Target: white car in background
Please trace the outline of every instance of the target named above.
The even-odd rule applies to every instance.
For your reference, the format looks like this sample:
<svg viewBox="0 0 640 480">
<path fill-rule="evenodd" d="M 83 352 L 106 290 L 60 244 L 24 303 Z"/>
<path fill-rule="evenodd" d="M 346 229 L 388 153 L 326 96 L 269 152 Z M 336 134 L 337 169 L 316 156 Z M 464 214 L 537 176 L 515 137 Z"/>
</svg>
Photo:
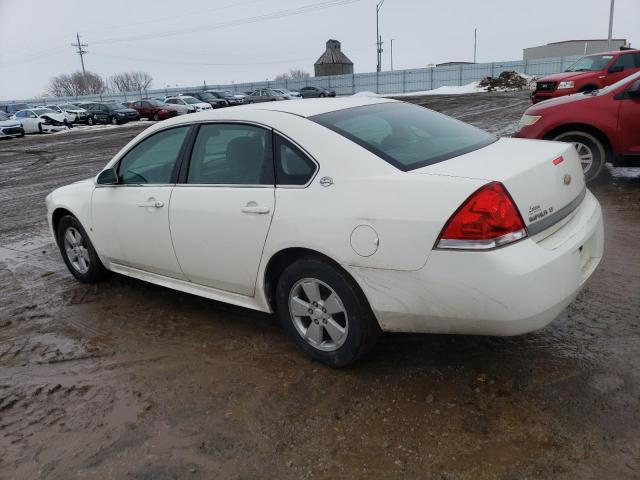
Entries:
<svg viewBox="0 0 640 480">
<path fill-rule="evenodd" d="M 285 330 L 303 351 L 316 360 L 332 366 L 347 366 L 371 349 L 380 331 L 496 335 L 516 335 L 539 329 L 551 322 L 575 297 L 600 262 L 603 251 L 603 225 L 600 204 L 586 188 L 579 159 L 572 144 L 495 137 L 469 125 L 419 106 L 382 98 L 350 97 L 346 98 L 263 103 L 203 113 L 194 118 L 176 117 L 153 125 L 126 145 L 95 178 L 57 189 L 46 198 L 49 223 L 68 269 L 81 282 L 97 282 L 111 271 L 197 295 L 266 312 L 277 312 Z"/>
<path fill-rule="evenodd" d="M 37 108 L 22 110 L 17 112 L 11 117 L 21 123 L 25 133 L 52 133 L 68 129 L 68 121 L 65 115 L 57 112 L 48 108 Z"/>
<path fill-rule="evenodd" d="M 273 90 L 281 94 L 289 99 L 303 99 L 302 95 L 298 92 L 289 90 L 284 88 L 274 88 L 271 90 Z"/>
<path fill-rule="evenodd" d="M 67 112 L 59 106 L 55 105 L 40 105 L 33 108 L 40 109 L 48 109 L 65 116 L 66 122 L 70 124 L 75 121 L 76 115 Z"/>
<path fill-rule="evenodd" d="M 22 137 L 26 134 L 21 124 L 17 120 L 11 119 L 8 115 L 3 112 L 0 112 L 0 138 L 9 137 Z"/>
<path fill-rule="evenodd" d="M 177 105 L 181 105 L 193 110 L 192 111 L 198 112 L 208 110 L 212 110 L 212 107 L 209 103 L 203 102 L 193 97 L 184 95 L 185 96 L 168 97 L 170 98 L 165 99 L 164 103 L 172 106 Z"/>
</svg>

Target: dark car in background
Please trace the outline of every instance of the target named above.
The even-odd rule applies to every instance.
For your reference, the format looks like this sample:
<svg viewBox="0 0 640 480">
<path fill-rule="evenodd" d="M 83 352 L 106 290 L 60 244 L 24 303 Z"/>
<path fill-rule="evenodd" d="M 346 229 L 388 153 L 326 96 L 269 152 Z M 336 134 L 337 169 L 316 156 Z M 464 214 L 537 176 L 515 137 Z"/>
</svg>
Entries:
<svg viewBox="0 0 640 480">
<path fill-rule="evenodd" d="M 299 91 L 300 95 L 304 98 L 314 98 L 335 97 L 337 93 L 333 90 L 329 90 L 322 87 L 311 86 L 307 86 L 300 89 Z"/>
<path fill-rule="evenodd" d="M 139 120 L 140 116 L 137 111 L 127 108 L 116 102 L 111 103 L 103 102 L 85 102 L 77 105 L 85 109 L 89 112 L 90 116 L 86 122 L 90 125 L 97 123 L 110 123 L 114 125 L 126 123 L 130 121 Z"/>
<path fill-rule="evenodd" d="M 288 100 L 288 98 L 281 93 L 274 90 L 270 88 L 260 88 L 251 93 L 247 98 L 248 103 L 259 103 L 264 102 L 275 101 Z"/>
<path fill-rule="evenodd" d="M 179 115 L 176 109 L 155 99 L 142 99 L 142 100 L 131 102 L 129 104 L 129 108 L 136 110 L 139 114 L 141 118 L 147 118 L 156 121 L 163 120 Z"/>
<path fill-rule="evenodd" d="M 219 98 L 211 93 L 209 92 L 191 92 L 189 93 L 185 93 L 180 95 L 185 95 L 193 97 L 203 102 L 210 104 L 213 109 L 220 108 L 229 106 L 229 103 L 223 98 Z"/>
<path fill-rule="evenodd" d="M 243 96 L 236 97 L 231 91 L 227 90 L 209 90 L 206 92 L 220 99 L 226 100 L 229 106 L 233 106 L 243 104 L 245 103 Z"/>
</svg>

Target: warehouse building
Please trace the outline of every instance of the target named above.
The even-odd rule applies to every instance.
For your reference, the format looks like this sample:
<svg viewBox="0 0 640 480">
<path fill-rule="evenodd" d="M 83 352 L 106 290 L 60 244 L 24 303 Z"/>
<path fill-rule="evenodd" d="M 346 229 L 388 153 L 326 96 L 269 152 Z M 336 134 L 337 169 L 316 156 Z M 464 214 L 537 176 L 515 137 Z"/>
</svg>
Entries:
<svg viewBox="0 0 640 480">
<path fill-rule="evenodd" d="M 611 50 L 619 50 L 621 47 L 628 46 L 626 39 L 611 39 L 611 48 L 609 49 L 607 39 L 587 39 L 585 40 L 572 40 L 550 43 L 546 45 L 532 47 L 523 49 L 523 60 L 532 60 L 546 58 L 568 56 L 591 54 L 605 52 Z"/>
<path fill-rule="evenodd" d="M 353 74 L 353 63 L 341 50 L 341 45 L 339 41 L 331 39 L 326 42 L 326 50 L 314 64 L 315 76 L 341 75 L 344 74 Z"/>
</svg>

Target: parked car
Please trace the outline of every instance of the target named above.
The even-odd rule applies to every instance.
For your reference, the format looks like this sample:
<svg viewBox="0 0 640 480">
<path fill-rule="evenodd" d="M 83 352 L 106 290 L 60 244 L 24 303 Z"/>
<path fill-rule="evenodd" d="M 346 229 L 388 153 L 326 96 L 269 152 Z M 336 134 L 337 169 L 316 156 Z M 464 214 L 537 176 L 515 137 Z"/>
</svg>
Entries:
<svg viewBox="0 0 640 480">
<path fill-rule="evenodd" d="M 185 106 L 189 108 L 190 112 L 198 112 L 212 109 L 212 106 L 208 103 L 202 101 L 191 96 L 182 95 L 184 96 L 170 97 L 165 100 L 165 104 L 174 105 L 181 105 Z"/>
<path fill-rule="evenodd" d="M 316 360 L 336 367 L 351 364 L 373 347 L 380 330 L 457 334 L 516 335 L 545 327 L 573 300 L 599 263 L 603 252 L 603 225 L 600 204 L 586 188 L 578 157 L 572 145 L 497 137 L 423 107 L 383 98 L 349 97 L 329 102 L 322 100 L 280 102 L 205 112 L 196 117 L 176 117 L 149 127 L 117 154 L 95 178 L 57 189 L 46 198 L 48 220 L 67 267 L 79 282 L 95 282 L 104 278 L 109 270 L 192 294 L 279 315 L 284 328 L 302 350 Z"/>
<path fill-rule="evenodd" d="M 231 91 L 227 90 L 209 90 L 206 92 L 212 95 L 219 99 L 224 99 L 229 106 L 234 106 L 244 104 L 244 95 L 238 96 L 239 95 L 234 95 Z"/>
<path fill-rule="evenodd" d="M 562 73 L 546 76 L 537 80 L 535 89 L 531 97 L 533 103 L 579 92 L 596 90 L 612 84 L 640 70 L 640 50 L 622 50 L 585 56 L 581 58 Z"/>
<path fill-rule="evenodd" d="M 91 114 L 86 122 L 90 125 L 101 123 L 105 124 L 110 123 L 114 125 L 128 123 L 126 122 L 139 120 L 140 116 L 135 110 L 125 108 L 121 105 L 105 102 L 88 102 L 86 103 L 81 103 L 78 105 L 85 109 Z"/>
<path fill-rule="evenodd" d="M 16 112 L 11 118 L 17 120 L 22 126 L 26 133 L 52 133 L 68 129 L 68 123 L 64 115 L 47 108 L 34 108 Z"/>
<path fill-rule="evenodd" d="M 51 110 L 64 116 L 64 117 L 66 121 L 70 126 L 72 124 L 75 118 L 75 115 L 72 115 L 68 113 L 67 112 L 56 105 L 40 105 L 40 106 L 33 107 L 38 109 L 45 108 Z"/>
<path fill-rule="evenodd" d="M 65 103 L 67 104 L 56 105 L 68 114 L 72 116 L 72 123 L 87 123 L 88 118 L 89 116 L 88 111 L 74 104 L 70 103 Z"/>
<path fill-rule="evenodd" d="M 307 86 L 300 89 L 299 94 L 304 98 L 316 98 L 331 97 L 335 97 L 336 95 L 335 91 L 326 89 L 322 87 L 311 86 Z"/>
<path fill-rule="evenodd" d="M 12 119 L 4 112 L 0 112 L 0 138 L 11 137 L 24 137 L 25 133 L 24 129 L 19 121 Z"/>
<path fill-rule="evenodd" d="M 177 109 L 153 99 L 142 99 L 144 100 L 135 101 L 130 103 L 130 107 L 138 112 L 141 118 L 147 118 L 156 121 L 163 120 L 178 115 Z"/>
<path fill-rule="evenodd" d="M 597 91 L 581 93 L 546 101 L 531 107 L 526 111 L 521 120 L 515 136 L 521 138 L 544 139 L 568 142 L 574 145 L 580 158 L 585 177 L 589 181 L 597 177 L 606 162 L 612 162 L 616 166 L 640 166 L 640 71 L 620 81 Z"/>
<path fill-rule="evenodd" d="M 275 87 L 273 90 L 281 94 L 289 99 L 303 99 L 302 95 L 298 92 L 289 91 L 288 89 L 280 88 L 275 89 Z"/>
<path fill-rule="evenodd" d="M 163 104 L 171 108 L 173 108 L 177 111 L 179 115 L 190 113 L 195 113 L 196 109 L 193 105 L 186 104 L 182 102 L 178 102 L 174 97 L 168 97 L 162 101 Z"/>
<path fill-rule="evenodd" d="M 248 98 L 247 103 L 260 103 L 264 102 L 277 101 L 288 100 L 288 98 L 281 93 L 277 92 L 273 89 L 269 88 L 261 88 L 254 91 Z"/>
<path fill-rule="evenodd" d="M 208 103 L 212 108 L 223 108 L 229 106 L 229 103 L 223 98 L 219 98 L 209 92 L 195 92 L 193 93 L 189 93 L 181 94 L 181 96 L 190 96 L 199 100 L 204 103 Z"/>
</svg>

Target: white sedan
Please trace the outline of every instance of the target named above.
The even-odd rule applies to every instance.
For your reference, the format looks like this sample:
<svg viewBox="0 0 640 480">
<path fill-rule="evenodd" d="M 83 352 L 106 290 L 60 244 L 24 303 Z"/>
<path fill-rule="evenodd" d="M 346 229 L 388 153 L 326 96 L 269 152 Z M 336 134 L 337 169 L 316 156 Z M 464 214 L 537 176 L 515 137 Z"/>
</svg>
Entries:
<svg viewBox="0 0 640 480">
<path fill-rule="evenodd" d="M 67 130 L 69 123 L 64 115 L 48 108 L 36 107 L 37 108 L 22 110 L 17 112 L 10 118 L 17 120 L 22 126 L 26 133 L 50 133 Z"/>
<path fill-rule="evenodd" d="M 503 335 L 516 335 L 545 327 L 571 302 L 597 266 L 603 253 L 603 226 L 600 205 L 586 187 L 575 148 L 565 143 L 497 138 L 468 125 L 421 107 L 382 98 L 350 98 L 264 103 L 177 117 L 153 125 L 126 145 L 96 177 L 54 190 L 46 199 L 50 226 L 68 269 L 81 282 L 97 282 L 110 271 L 209 298 L 279 315 L 285 330 L 309 356 L 330 366 L 344 366 L 357 360 L 371 348 L 381 331 Z"/>
<path fill-rule="evenodd" d="M 198 112 L 208 110 L 212 110 L 212 106 L 208 103 L 202 101 L 194 97 L 183 95 L 175 97 L 170 97 L 165 99 L 164 103 L 173 106 L 180 106 L 187 107 L 189 111 Z"/>
</svg>

